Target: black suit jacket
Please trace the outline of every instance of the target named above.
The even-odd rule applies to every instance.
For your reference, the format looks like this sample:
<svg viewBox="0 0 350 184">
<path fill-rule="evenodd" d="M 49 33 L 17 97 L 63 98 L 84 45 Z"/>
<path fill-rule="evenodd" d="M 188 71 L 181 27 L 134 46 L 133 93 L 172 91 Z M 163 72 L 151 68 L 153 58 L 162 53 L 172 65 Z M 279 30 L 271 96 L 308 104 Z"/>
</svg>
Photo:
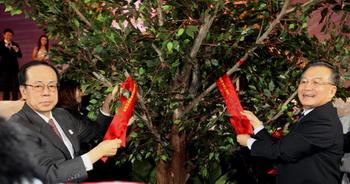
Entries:
<svg viewBox="0 0 350 184">
<path fill-rule="evenodd" d="M 257 141 L 253 143 L 251 150 L 251 155 L 276 160 L 278 163 L 278 168 L 277 183 L 284 184 L 333 184 L 340 183 L 340 161 L 343 154 L 343 141 L 342 126 L 336 111 L 331 102 L 327 103 L 314 109 L 293 126 L 288 134 L 279 140 L 274 141 L 265 129 L 262 130 L 255 135 Z"/>
<path fill-rule="evenodd" d="M 57 136 L 47 123 L 35 112 L 26 104 L 25 104 L 21 110 L 10 118 L 10 121 L 17 123 L 24 128 L 23 134 L 26 136 L 26 141 L 24 147 L 31 155 L 37 169 L 45 180 L 45 183 L 72 182 L 81 181 L 87 178 L 87 173 L 80 155 L 80 142 L 87 142 L 97 136 L 102 136 L 108 127 L 112 119 L 109 117 L 99 115 L 100 123 L 98 127 L 92 126 L 77 120 L 66 110 L 59 108 L 53 108 L 52 115 L 62 128 L 65 134 L 72 144 L 74 151 L 75 158 L 72 158 L 68 150 L 61 139 Z"/>
<path fill-rule="evenodd" d="M 2 40 L 0 42 L 0 69 L 4 71 L 8 71 L 17 73 L 19 69 L 18 61 L 17 58 L 21 58 L 22 56 L 22 54 L 19 45 L 15 42 L 12 41 L 12 45 L 17 47 L 19 50 L 17 53 L 13 48 L 9 49 L 5 46 L 5 42 L 6 41 Z"/>
</svg>

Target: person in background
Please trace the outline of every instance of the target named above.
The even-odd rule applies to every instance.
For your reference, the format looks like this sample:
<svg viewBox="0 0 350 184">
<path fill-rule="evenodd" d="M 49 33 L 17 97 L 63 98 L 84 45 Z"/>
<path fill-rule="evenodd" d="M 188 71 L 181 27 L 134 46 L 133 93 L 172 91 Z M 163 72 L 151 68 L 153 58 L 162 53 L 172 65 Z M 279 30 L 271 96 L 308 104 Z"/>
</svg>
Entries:
<svg viewBox="0 0 350 184">
<path fill-rule="evenodd" d="M 19 69 L 18 58 L 22 57 L 21 49 L 17 43 L 13 41 L 13 39 L 14 31 L 8 28 L 3 31 L 3 39 L 0 43 L 0 100 L 17 100 L 18 98 L 18 87 L 17 74 Z"/>
<path fill-rule="evenodd" d="M 24 141 L 24 137 L 20 136 L 22 129 L 15 124 L 11 122 L 7 122 L 0 116 L 0 163 L 1 161 L 0 168 L 0 184 L 15 184 L 13 183 L 21 184 L 42 184 L 39 175 L 35 172 L 33 164 L 31 161 L 28 153 L 22 149 Z"/>
<path fill-rule="evenodd" d="M 81 155 L 80 143 L 84 142 L 88 142 L 96 137 L 102 137 L 105 133 L 110 123 L 98 124 L 98 128 L 82 122 L 78 120 L 67 111 L 61 108 L 55 108 L 58 100 L 59 74 L 55 67 L 46 62 L 36 61 L 31 61 L 22 66 L 18 76 L 20 87 L 20 91 L 25 102 L 23 108 L 9 119 L 29 131 L 20 132 L 25 138 L 25 142 L 22 149 L 28 151 L 34 163 L 35 168 L 43 179 L 44 183 L 80 182 L 87 178 L 87 171 L 93 170 L 93 164 L 103 157 L 114 156 L 120 146 L 121 141 L 118 139 L 101 141 L 96 147 Z"/>
<path fill-rule="evenodd" d="M 86 109 L 83 105 L 83 97 L 86 95 L 82 91 L 78 82 L 71 80 L 61 80 L 59 89 L 58 94 L 58 102 L 56 106 L 57 108 L 61 108 L 71 113 L 76 120 L 88 124 L 93 125 L 97 123 L 93 122 L 87 117 L 88 113 Z M 106 97 L 99 111 L 97 122 L 98 124 L 104 124 L 108 123 L 112 121 L 112 119 L 109 107 L 112 100 L 112 92 L 106 96 Z M 84 142 L 80 145 L 82 152 L 86 152 L 95 146 L 100 140 L 96 139 L 89 142 Z"/>
<path fill-rule="evenodd" d="M 49 48 L 49 41 L 47 36 L 45 35 L 41 35 L 39 38 L 37 45 L 33 50 L 32 55 L 32 59 L 35 60 L 48 62 L 49 60 L 49 54 L 48 56 Z"/>
<path fill-rule="evenodd" d="M 278 163 L 277 183 L 280 184 L 317 184 L 335 184 L 341 182 L 340 162 L 343 155 L 343 132 L 341 123 L 338 116 L 337 111 L 332 104 L 332 100 L 336 93 L 339 77 L 335 67 L 325 62 L 316 62 L 308 64 L 304 71 L 297 90 L 299 99 L 304 109 L 303 113 L 297 123 L 293 124 L 288 134 L 277 140 L 273 140 L 271 136 L 264 127 L 261 121 L 250 111 L 245 111 L 243 114 L 247 116 L 254 129 L 254 136 L 243 134 L 237 135 L 237 139 L 238 143 L 249 148 L 252 156 L 261 157 L 273 160 Z"/>
</svg>

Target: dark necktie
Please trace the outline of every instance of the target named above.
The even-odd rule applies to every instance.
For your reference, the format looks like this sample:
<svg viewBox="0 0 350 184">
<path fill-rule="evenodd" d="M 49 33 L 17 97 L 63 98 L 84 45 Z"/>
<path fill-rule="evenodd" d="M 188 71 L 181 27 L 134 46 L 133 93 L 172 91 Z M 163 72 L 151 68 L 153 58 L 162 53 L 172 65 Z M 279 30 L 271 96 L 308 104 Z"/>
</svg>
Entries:
<svg viewBox="0 0 350 184">
<path fill-rule="evenodd" d="M 11 43 L 7 43 L 6 46 L 8 49 L 11 49 Z"/>
<path fill-rule="evenodd" d="M 301 113 L 298 118 L 298 122 L 299 121 L 306 115 L 303 113 Z"/>
<path fill-rule="evenodd" d="M 48 123 L 53 131 L 54 131 L 57 136 L 62 140 L 62 138 L 53 120 L 51 119 L 49 119 Z"/>
</svg>

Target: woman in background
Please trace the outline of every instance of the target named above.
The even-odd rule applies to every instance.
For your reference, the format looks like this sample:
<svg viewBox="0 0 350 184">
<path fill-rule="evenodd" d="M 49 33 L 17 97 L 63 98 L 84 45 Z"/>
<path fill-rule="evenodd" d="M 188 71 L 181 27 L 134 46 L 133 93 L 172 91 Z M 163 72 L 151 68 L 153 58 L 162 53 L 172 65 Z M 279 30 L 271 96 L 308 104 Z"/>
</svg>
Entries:
<svg viewBox="0 0 350 184">
<path fill-rule="evenodd" d="M 47 36 L 45 35 L 41 35 L 39 38 L 37 45 L 33 50 L 32 55 L 32 59 L 35 60 L 48 62 L 49 58 L 48 54 L 49 50 L 49 41 Z"/>
</svg>

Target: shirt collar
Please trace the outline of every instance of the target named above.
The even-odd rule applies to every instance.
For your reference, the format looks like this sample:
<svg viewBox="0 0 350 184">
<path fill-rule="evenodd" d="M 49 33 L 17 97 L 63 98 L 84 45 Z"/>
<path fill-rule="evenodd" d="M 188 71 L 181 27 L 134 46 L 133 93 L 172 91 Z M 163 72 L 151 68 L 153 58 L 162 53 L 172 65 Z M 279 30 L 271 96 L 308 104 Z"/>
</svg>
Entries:
<svg viewBox="0 0 350 184">
<path fill-rule="evenodd" d="M 50 116 L 49 114 L 50 118 L 48 118 L 40 113 L 36 111 L 35 111 L 44 121 L 48 123 L 50 119 L 53 119 L 52 114 L 51 110 L 50 112 Z"/>
<path fill-rule="evenodd" d="M 302 114 L 305 116 L 306 115 L 312 111 L 313 109 L 314 108 L 310 109 L 304 109 Z"/>
</svg>

